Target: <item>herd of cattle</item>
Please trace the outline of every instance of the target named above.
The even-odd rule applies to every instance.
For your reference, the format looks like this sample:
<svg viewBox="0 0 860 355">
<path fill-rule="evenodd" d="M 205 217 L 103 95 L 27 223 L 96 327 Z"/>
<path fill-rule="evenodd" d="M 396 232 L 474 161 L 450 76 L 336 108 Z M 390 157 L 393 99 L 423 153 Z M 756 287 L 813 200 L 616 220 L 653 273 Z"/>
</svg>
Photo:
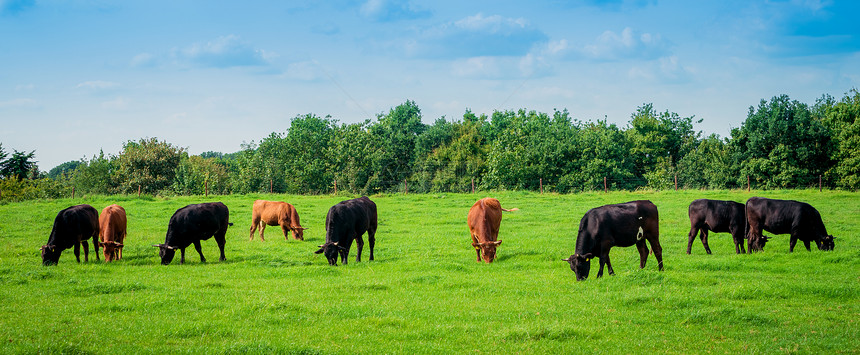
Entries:
<svg viewBox="0 0 860 355">
<path fill-rule="evenodd" d="M 769 239 L 761 233 L 790 234 L 789 250 L 793 251 L 798 240 L 803 242 L 808 251 L 813 240 L 820 250 L 834 250 L 834 236 L 828 234 L 818 211 L 805 202 L 752 197 L 744 204 L 732 201 L 699 199 L 691 202 L 688 212 L 691 225 L 686 253 L 691 254 L 692 244 L 698 234 L 707 253 L 711 254 L 708 242 L 708 231 L 731 233 L 737 253 L 745 253 L 744 239 L 749 251 L 761 251 Z M 587 211 L 580 221 L 574 254 L 566 259 L 577 280 L 584 280 L 589 276 L 591 258 L 598 257 L 600 266 L 597 276 L 601 278 L 605 264 L 611 276 L 614 272 L 609 257 L 609 251 L 613 246 L 623 247 L 636 246 L 640 255 L 640 268 L 644 268 L 650 252 L 645 241 L 650 245 L 658 264 L 658 269 L 663 271 L 662 250 L 659 240 L 659 211 L 651 201 L 641 200 L 597 207 Z M 100 214 L 92 206 L 84 204 L 66 208 L 58 213 L 47 244 L 41 247 L 43 265 L 56 265 L 63 250 L 73 248 L 76 258 L 80 263 L 80 246 L 83 245 L 85 261 L 88 261 L 88 239 L 92 238 L 96 259 L 102 246 L 105 262 L 122 259 L 127 220 L 125 210 L 116 204 L 105 207 Z M 220 251 L 220 260 L 224 261 L 225 235 L 230 224 L 228 207 L 220 202 L 187 205 L 177 210 L 170 219 L 164 243 L 152 246 L 158 247 L 162 265 L 170 264 L 178 248 L 181 253 L 180 264 L 185 262 L 185 248 L 192 244 L 205 263 L 200 242 L 214 236 Z M 345 265 L 354 240 L 357 246 L 356 262 L 360 262 L 364 243 L 362 236 L 367 232 L 370 252 L 369 259 L 374 260 L 375 235 L 377 227 L 377 211 L 375 203 L 366 196 L 340 202 L 329 209 L 325 222 L 326 234 L 325 242 L 315 253 L 324 254 L 330 265 L 337 265 L 338 256 Z M 476 202 L 468 212 L 467 223 L 478 262 L 492 263 L 496 257 L 496 249 L 501 243 L 498 237 L 503 212 L 515 211 L 519 209 L 503 209 L 496 198 L 484 198 Z M 280 226 L 286 239 L 290 232 L 295 240 L 304 240 L 302 227 L 295 207 L 289 203 L 258 200 L 253 204 L 249 240 L 253 239 L 258 228 L 261 241 L 266 226 Z"/>
</svg>

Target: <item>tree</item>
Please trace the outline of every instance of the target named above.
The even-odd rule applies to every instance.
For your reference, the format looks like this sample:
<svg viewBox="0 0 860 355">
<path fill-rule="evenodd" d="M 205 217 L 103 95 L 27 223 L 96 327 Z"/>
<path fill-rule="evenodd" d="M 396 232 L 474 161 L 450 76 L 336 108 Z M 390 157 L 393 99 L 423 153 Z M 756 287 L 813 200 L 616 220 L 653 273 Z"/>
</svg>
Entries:
<svg viewBox="0 0 860 355">
<path fill-rule="evenodd" d="M 285 159 L 286 179 L 287 191 L 297 193 L 317 193 L 328 192 L 331 187 L 334 176 L 332 168 L 332 159 L 328 154 L 336 123 L 331 117 L 321 118 L 311 114 L 294 117 L 285 138 L 285 148 L 287 152 Z"/>
<path fill-rule="evenodd" d="M 33 161 L 35 156 L 34 151 L 27 153 L 14 150 L 12 156 L 0 163 L 0 176 L 12 178 L 13 177 L 19 180 L 25 179 L 31 179 L 38 178 L 39 172 L 35 161 Z M 1 153 L 4 155 L 7 153 Z"/>
<path fill-rule="evenodd" d="M 378 116 L 378 121 L 369 128 L 376 144 L 372 158 L 372 168 L 373 174 L 370 183 L 375 187 L 384 191 L 389 190 L 396 186 L 402 185 L 402 181 L 412 174 L 412 169 L 416 159 L 415 152 L 417 137 L 424 132 L 427 126 L 422 123 L 420 110 L 414 101 L 409 100 L 404 103 L 390 110 L 388 114 Z"/>
<path fill-rule="evenodd" d="M 605 177 L 610 187 L 627 189 L 639 186 L 633 179 L 633 164 L 629 155 L 630 145 L 624 133 L 614 124 L 609 124 L 605 119 L 594 122 L 581 123 L 577 125 L 579 127 L 575 150 L 576 154 L 572 157 L 573 163 L 570 168 L 559 180 L 559 190 L 564 192 L 577 190 L 584 191 L 602 189 Z"/>
<path fill-rule="evenodd" d="M 728 143 L 714 133 L 703 140 L 692 150 L 681 158 L 677 168 L 679 185 L 688 188 L 709 188 L 714 189 L 738 187 L 736 177 L 731 175 L 731 164 Z"/>
<path fill-rule="evenodd" d="M 214 194 L 226 194 L 231 191 L 230 178 L 227 169 L 222 165 L 218 164 L 216 158 L 204 158 L 200 156 L 189 156 L 182 159 L 182 161 L 176 169 L 175 176 L 172 186 L 173 190 L 178 194 L 185 195 L 201 195 L 207 192 Z"/>
<path fill-rule="evenodd" d="M 631 117 L 630 126 L 625 132 L 631 145 L 630 154 L 633 158 L 635 169 L 635 174 L 646 178 L 649 186 L 656 188 L 667 188 L 670 184 L 678 163 L 696 144 L 701 132 L 695 132 L 692 125 L 694 117 L 680 117 L 677 113 L 666 111 L 658 114 L 651 103 L 639 107 Z"/>
<path fill-rule="evenodd" d="M 374 150 L 378 148 L 378 143 L 374 143 L 374 137 L 369 133 L 370 120 L 365 120 L 364 122 L 335 126 L 332 139 L 327 154 L 332 159 L 334 179 L 340 191 L 349 191 L 355 193 L 367 194 L 380 190 L 378 185 L 371 185 L 372 167 Z"/>
<path fill-rule="evenodd" d="M 117 168 L 117 164 L 116 157 L 110 156 L 106 156 L 101 149 L 98 156 L 93 156 L 91 160 L 87 161 L 83 159 L 71 175 L 71 181 L 78 191 L 83 193 L 106 194 L 110 194 L 118 192 L 118 183 L 116 174 Z"/>
<path fill-rule="evenodd" d="M 66 176 L 70 175 L 83 163 L 80 161 L 69 161 L 61 164 L 51 169 L 48 173 L 48 178 L 57 179 Z"/>
<path fill-rule="evenodd" d="M 762 100 L 758 107 L 750 107 L 748 117 L 740 128 L 733 129 L 730 145 L 733 163 L 732 169 L 739 185 L 746 185 L 747 175 L 760 186 L 766 188 L 792 188 L 809 186 L 817 183 L 818 176 L 828 171 L 833 165 L 832 155 L 834 148 L 830 130 L 821 121 L 814 119 L 811 111 L 807 105 L 791 99 L 786 95 L 773 97 L 770 101 Z"/>
<path fill-rule="evenodd" d="M 146 138 L 135 142 L 129 141 L 125 144 L 122 151 L 116 160 L 116 173 L 119 190 L 123 193 L 130 193 L 137 192 L 139 187 L 146 193 L 151 194 L 159 193 L 171 187 L 175 176 L 175 169 L 180 163 L 183 157 L 187 154 L 184 148 L 178 148 L 166 142 L 159 141 L 155 138 Z"/>
<path fill-rule="evenodd" d="M 860 189 L 860 92 L 855 88 L 845 94 L 841 101 L 837 102 L 831 98 L 827 97 L 820 99 L 816 105 L 816 111 L 823 122 L 833 133 L 835 149 L 833 156 L 835 161 L 833 166 L 826 174 L 828 178 L 834 180 L 837 186 L 855 191 Z"/>
</svg>

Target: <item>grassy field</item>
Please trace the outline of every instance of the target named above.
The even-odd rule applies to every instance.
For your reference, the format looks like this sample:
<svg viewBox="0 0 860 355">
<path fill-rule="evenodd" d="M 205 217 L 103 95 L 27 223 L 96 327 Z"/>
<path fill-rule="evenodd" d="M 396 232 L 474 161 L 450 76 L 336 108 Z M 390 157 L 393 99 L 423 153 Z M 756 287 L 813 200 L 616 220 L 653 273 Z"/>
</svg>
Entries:
<svg viewBox="0 0 860 355">
<path fill-rule="evenodd" d="M 860 193 L 804 191 L 673 191 L 598 193 L 563 195 L 510 192 L 461 194 L 371 196 L 379 208 L 376 261 L 354 263 L 355 246 L 348 266 L 329 267 L 324 257 L 313 253 L 324 240 L 324 219 L 329 206 L 351 197 L 263 195 L 171 198 L 93 197 L 0 204 L 0 353 L 339 353 L 662 353 L 860 353 Z M 691 255 L 685 255 L 689 223 L 686 206 L 696 198 L 728 199 L 742 202 L 753 195 L 809 202 L 819 210 L 830 233 L 837 237 L 834 252 L 806 251 L 800 243 L 794 253 L 788 253 L 788 235 L 775 237 L 761 254 L 736 255 L 729 234 L 711 234 L 712 255 L 707 255 L 697 238 Z M 579 219 L 590 207 L 647 198 L 659 207 L 665 271 L 659 273 L 652 255 L 645 270 L 639 270 L 636 248 L 614 248 L 611 253 L 616 275 L 596 279 L 596 259 L 589 280 L 578 282 L 563 259 L 573 253 Z M 100 210 L 111 202 L 124 206 L 130 219 L 123 261 L 76 263 L 71 249 L 64 252 L 57 267 L 42 267 L 38 248 L 46 242 L 57 211 L 84 202 Z M 187 250 L 186 265 L 161 266 L 153 244 L 163 242 L 169 218 L 175 210 L 187 204 L 220 200 L 230 208 L 233 225 L 227 235 L 226 262 L 219 262 L 214 239 L 203 242 L 203 251 L 209 262 L 202 265 L 192 246 Z M 476 264 L 465 221 L 467 210 L 479 197 L 496 196 L 504 207 L 521 209 L 503 216 L 497 262 L 490 264 Z M 255 199 L 283 200 L 295 205 L 306 228 L 305 241 L 285 240 L 278 228 L 268 227 L 265 242 L 248 240 L 251 206 Z"/>
</svg>

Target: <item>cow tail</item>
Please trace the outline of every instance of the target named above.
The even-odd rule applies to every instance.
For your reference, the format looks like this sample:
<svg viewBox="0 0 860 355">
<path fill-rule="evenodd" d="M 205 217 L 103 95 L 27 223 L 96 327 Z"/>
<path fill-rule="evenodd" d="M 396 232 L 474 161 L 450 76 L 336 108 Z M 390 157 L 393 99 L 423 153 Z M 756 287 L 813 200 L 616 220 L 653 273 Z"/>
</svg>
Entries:
<svg viewBox="0 0 860 355">
<path fill-rule="evenodd" d="M 517 211 L 520 209 L 516 208 L 514 208 L 508 209 L 502 208 L 501 207 L 502 211 L 509 212 Z"/>
</svg>

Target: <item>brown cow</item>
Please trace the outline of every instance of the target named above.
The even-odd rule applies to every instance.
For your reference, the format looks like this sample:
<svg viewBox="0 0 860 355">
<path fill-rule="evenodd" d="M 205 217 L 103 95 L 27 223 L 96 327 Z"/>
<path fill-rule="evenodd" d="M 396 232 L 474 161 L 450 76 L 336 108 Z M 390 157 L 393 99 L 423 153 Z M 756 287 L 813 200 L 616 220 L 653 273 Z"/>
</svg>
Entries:
<svg viewBox="0 0 860 355">
<path fill-rule="evenodd" d="M 99 219 L 99 232 L 100 240 L 99 245 L 103 247 L 103 254 L 106 262 L 122 259 L 122 251 L 124 240 L 126 236 L 127 219 L 125 209 L 118 205 L 114 204 L 104 208 L 101 213 Z"/>
<path fill-rule="evenodd" d="M 303 240 L 303 230 L 308 229 L 301 227 L 298 214 L 293 205 L 283 202 L 256 200 L 253 205 L 252 212 L 252 225 L 250 228 L 250 234 L 249 239 L 253 241 L 253 236 L 258 227 L 260 228 L 259 234 L 261 241 L 264 241 L 264 232 L 266 225 L 273 226 L 280 225 L 283 231 L 286 240 L 288 240 L 288 230 L 292 232 L 293 238 L 297 240 Z"/>
<path fill-rule="evenodd" d="M 467 219 L 467 223 L 470 230 L 472 245 L 475 248 L 477 256 L 477 262 L 481 262 L 481 257 L 487 263 L 491 263 L 496 258 L 496 247 L 501 244 L 501 240 L 498 240 L 498 234 L 502 215 L 502 211 L 514 211 L 518 208 L 508 209 L 501 208 L 500 203 L 496 198 L 485 198 L 476 202 L 470 209 Z"/>
</svg>

